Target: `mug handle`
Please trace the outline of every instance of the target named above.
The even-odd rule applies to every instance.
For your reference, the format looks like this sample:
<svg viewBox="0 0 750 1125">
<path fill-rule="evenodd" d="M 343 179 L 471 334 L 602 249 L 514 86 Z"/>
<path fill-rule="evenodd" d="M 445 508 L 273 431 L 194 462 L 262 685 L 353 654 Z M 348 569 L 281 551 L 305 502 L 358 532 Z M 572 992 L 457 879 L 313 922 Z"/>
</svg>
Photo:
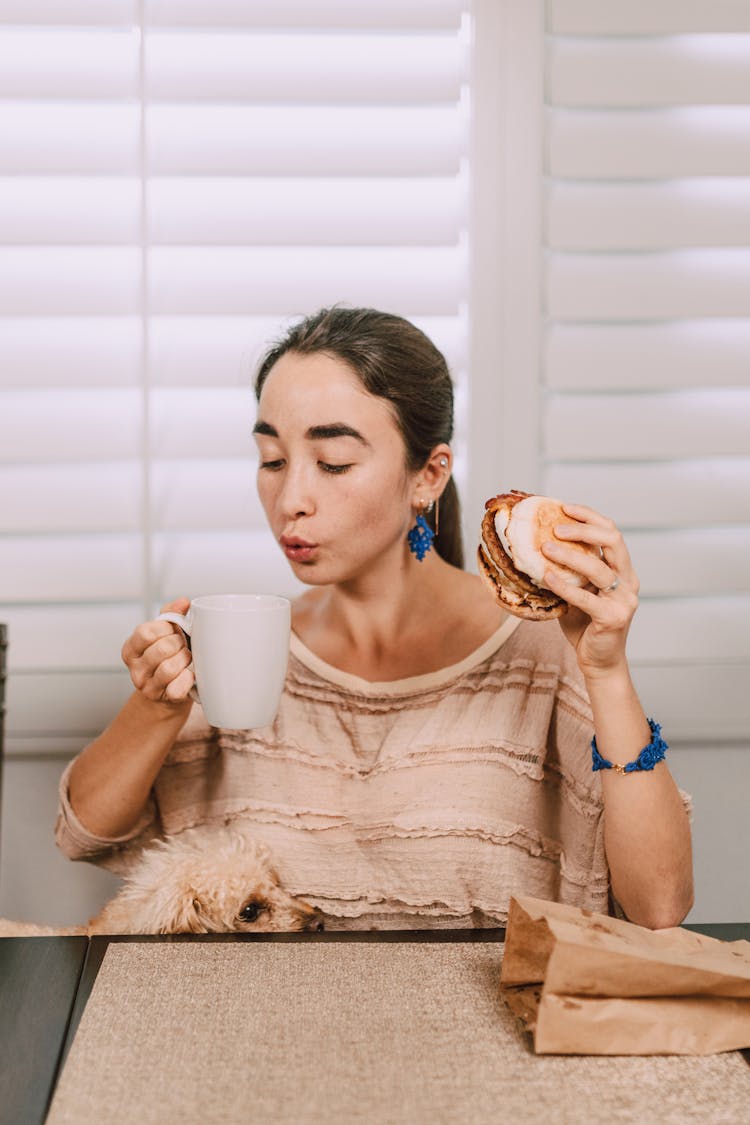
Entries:
<svg viewBox="0 0 750 1125">
<path fill-rule="evenodd" d="M 155 620 L 165 620 L 177 625 L 183 631 L 186 636 L 188 650 L 191 651 L 191 634 L 192 622 L 189 616 L 170 611 L 169 612 L 160 613 Z M 189 697 L 200 704 L 200 700 L 195 683 L 189 693 Z"/>
</svg>

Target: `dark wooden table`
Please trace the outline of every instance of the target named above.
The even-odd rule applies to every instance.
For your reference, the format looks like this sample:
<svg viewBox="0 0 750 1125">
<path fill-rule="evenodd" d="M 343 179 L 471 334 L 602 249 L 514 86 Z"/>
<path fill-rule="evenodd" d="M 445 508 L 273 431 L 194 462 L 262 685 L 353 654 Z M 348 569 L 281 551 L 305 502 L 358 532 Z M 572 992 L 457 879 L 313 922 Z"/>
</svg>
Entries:
<svg viewBox="0 0 750 1125">
<path fill-rule="evenodd" d="M 32 938 L 0 938 L 0 1122 L 4 1125 L 23 1125 L 43 1122 L 55 1087 L 63 1049 L 88 948 L 88 939 L 84 937 L 36 937 Z"/>
<path fill-rule="evenodd" d="M 307 943 L 364 942 L 484 942 L 505 940 L 503 929 L 451 930 L 304 933 L 298 934 L 140 936 L 0 938 L 0 1125 L 43 1125 L 58 1077 L 110 942 L 303 942 Z M 750 923 L 692 925 L 685 927 L 724 940 L 750 940 Z M 742 1053 L 750 1063 L 750 1051 Z"/>
</svg>

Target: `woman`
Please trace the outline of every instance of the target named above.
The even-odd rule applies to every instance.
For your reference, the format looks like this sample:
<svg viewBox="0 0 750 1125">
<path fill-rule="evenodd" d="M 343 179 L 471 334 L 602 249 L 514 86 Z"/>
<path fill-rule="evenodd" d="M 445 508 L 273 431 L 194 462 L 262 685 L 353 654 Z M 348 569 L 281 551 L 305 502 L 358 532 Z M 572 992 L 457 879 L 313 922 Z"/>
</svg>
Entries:
<svg viewBox="0 0 750 1125">
<path fill-rule="evenodd" d="M 639 588 L 622 536 L 611 521 L 585 507 L 566 508 L 573 520 L 544 551 L 589 579 L 581 589 L 550 573 L 545 580 L 571 607 L 557 625 L 508 618 L 462 564 L 457 493 L 451 475 L 452 387 L 444 359 L 423 334 L 405 320 L 371 310 L 326 309 L 293 328 L 262 362 L 257 379 L 258 490 L 272 531 L 296 575 L 311 588 L 294 603 L 288 677 L 277 720 L 251 733 L 212 729 L 188 697 L 194 680 L 183 635 L 169 623 L 152 621 L 137 628 L 122 650 L 136 690 L 111 726 L 79 755 L 62 777 L 58 841 L 67 854 L 121 869 L 148 839 L 207 821 L 247 819 L 274 853 L 284 886 L 326 912 L 328 927 L 477 926 L 503 924 L 510 894 L 525 892 L 605 911 L 616 903 L 632 921 L 651 927 L 678 925 L 692 905 L 690 834 L 684 803 L 664 761 L 646 773 L 592 772 L 591 733 L 603 758 L 621 764 L 633 761 L 652 738 L 630 678 L 624 647 Z M 415 549 L 412 525 L 434 506 L 440 517 L 433 550 Z M 565 538 L 598 544 L 601 558 L 566 547 Z"/>
</svg>

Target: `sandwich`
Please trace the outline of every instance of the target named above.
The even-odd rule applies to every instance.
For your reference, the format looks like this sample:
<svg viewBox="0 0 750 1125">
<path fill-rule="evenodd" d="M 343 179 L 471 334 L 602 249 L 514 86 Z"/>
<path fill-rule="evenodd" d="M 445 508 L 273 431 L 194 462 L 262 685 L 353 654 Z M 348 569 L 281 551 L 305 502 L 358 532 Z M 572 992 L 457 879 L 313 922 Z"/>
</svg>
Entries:
<svg viewBox="0 0 750 1125">
<path fill-rule="evenodd" d="M 541 553 L 542 544 L 554 539 L 554 527 L 561 523 L 575 523 L 574 519 L 563 511 L 561 502 L 555 499 L 515 490 L 495 496 L 487 501 L 481 527 L 481 541 L 478 550 L 479 573 L 500 606 L 516 616 L 531 620 L 558 618 L 567 611 L 567 603 L 542 585 L 545 571 L 557 571 L 568 581 L 580 587 L 587 586 L 587 579 L 568 567 L 553 563 Z M 565 539 L 567 545 L 599 558 L 599 547 Z"/>
</svg>

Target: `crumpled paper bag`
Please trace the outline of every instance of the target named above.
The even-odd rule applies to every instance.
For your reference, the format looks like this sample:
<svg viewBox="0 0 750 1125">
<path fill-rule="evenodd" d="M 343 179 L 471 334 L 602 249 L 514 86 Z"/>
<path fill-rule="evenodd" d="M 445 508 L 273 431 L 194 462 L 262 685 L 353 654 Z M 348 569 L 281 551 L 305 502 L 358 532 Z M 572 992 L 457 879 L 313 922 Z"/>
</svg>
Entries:
<svg viewBox="0 0 750 1125">
<path fill-rule="evenodd" d="M 653 931 L 616 918 L 526 896 L 511 898 L 500 984 L 501 996 L 531 1032 L 536 1053 L 616 1055 L 711 1054 L 750 1046 L 750 941 L 723 942 L 679 927 Z"/>
</svg>

